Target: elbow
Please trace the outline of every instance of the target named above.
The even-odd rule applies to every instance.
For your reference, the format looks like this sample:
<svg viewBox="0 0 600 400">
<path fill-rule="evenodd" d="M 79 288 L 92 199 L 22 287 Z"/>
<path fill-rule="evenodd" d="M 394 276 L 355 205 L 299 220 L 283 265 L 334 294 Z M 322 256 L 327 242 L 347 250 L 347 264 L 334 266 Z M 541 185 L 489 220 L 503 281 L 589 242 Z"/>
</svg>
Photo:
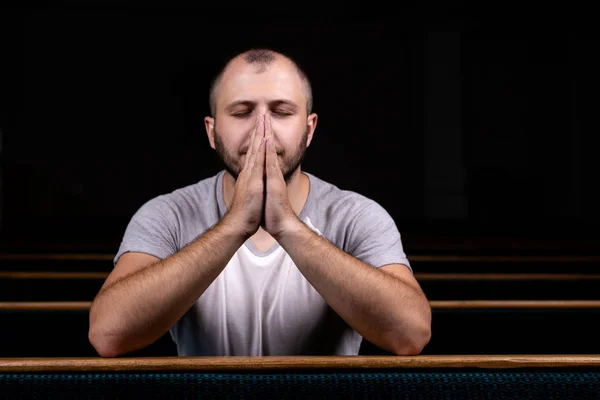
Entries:
<svg viewBox="0 0 600 400">
<path fill-rule="evenodd" d="M 99 356 L 106 358 L 111 358 L 120 356 L 123 352 L 119 350 L 119 347 L 116 340 L 112 337 L 108 335 L 102 333 L 90 328 L 88 335 L 88 339 L 90 343 L 95 349 Z"/>
<path fill-rule="evenodd" d="M 102 323 L 91 310 L 90 317 L 90 324 L 88 332 L 88 341 L 100 356 L 108 358 L 116 357 L 124 353 L 122 343 L 118 335 L 114 332 L 110 332 L 105 329 L 106 324 Z"/>
<path fill-rule="evenodd" d="M 108 323 L 102 318 L 102 314 L 97 310 L 96 301 L 94 301 L 90 309 L 89 318 L 88 340 L 100 357 L 111 358 L 119 356 L 126 352 L 123 350 L 123 346 L 119 336 L 114 330 L 107 330 Z"/>
<path fill-rule="evenodd" d="M 395 355 L 404 356 L 415 356 L 421 354 L 421 353 L 430 341 L 431 337 L 431 323 L 424 323 L 419 326 L 416 326 L 412 328 L 410 333 L 407 335 L 406 331 L 393 335 L 393 337 L 390 341 L 390 349 Z"/>
<path fill-rule="evenodd" d="M 88 333 L 88 340 L 100 357 L 111 358 L 116 357 L 141 349 L 154 341 L 146 338 L 140 338 L 139 335 L 131 334 L 127 334 L 121 330 L 117 330 L 113 328 L 109 328 L 107 323 L 96 320 L 90 326 Z M 111 327 L 114 325 L 110 324 Z"/>
</svg>

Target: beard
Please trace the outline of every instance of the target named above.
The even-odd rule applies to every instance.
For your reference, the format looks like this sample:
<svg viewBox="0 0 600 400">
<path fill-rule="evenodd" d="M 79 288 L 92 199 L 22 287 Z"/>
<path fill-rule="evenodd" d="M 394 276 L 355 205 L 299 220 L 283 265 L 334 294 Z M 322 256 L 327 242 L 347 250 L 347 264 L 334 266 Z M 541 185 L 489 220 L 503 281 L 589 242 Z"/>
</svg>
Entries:
<svg viewBox="0 0 600 400">
<path fill-rule="evenodd" d="M 282 157 L 279 161 L 279 165 L 281 169 L 286 185 L 298 171 L 300 166 L 303 161 L 307 147 L 306 147 L 308 136 L 309 127 L 307 126 L 305 131 L 297 147 L 291 154 L 284 151 L 277 151 L 278 157 Z M 241 172 L 243 167 L 240 161 L 241 157 L 244 153 L 240 153 L 237 157 L 226 149 L 215 125 L 214 131 L 215 149 L 218 156 L 223 163 L 227 172 L 236 180 Z"/>
</svg>

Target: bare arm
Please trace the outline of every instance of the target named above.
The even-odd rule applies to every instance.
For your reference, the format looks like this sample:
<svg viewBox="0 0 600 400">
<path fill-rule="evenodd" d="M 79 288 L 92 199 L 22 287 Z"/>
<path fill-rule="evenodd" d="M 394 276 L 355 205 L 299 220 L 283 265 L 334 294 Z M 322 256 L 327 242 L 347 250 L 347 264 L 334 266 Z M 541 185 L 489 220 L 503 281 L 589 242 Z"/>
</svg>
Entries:
<svg viewBox="0 0 600 400">
<path fill-rule="evenodd" d="M 101 356 L 112 357 L 145 347 L 165 334 L 189 309 L 219 275 L 238 249 L 259 227 L 262 217 L 264 198 L 263 178 L 265 154 L 264 147 L 264 122 L 258 116 L 250 136 L 251 150 L 245 160 L 243 169 L 237 179 L 230 212 L 216 225 L 179 252 L 163 260 L 157 260 L 144 268 L 139 254 L 124 254 L 91 305 L 90 318 L 89 340 Z M 138 259 L 131 263 L 130 255 Z"/>
<path fill-rule="evenodd" d="M 402 265 L 387 265 L 377 269 L 338 248 L 306 226 L 293 211 L 275 147 L 270 116 L 265 123 L 265 136 L 267 141 L 265 161 L 266 180 L 265 223 L 267 232 L 277 240 L 294 262 L 299 270 L 330 306 L 354 329 L 373 344 L 400 355 L 419 354 L 429 341 L 431 332 L 431 312 L 429 302 L 407 267 Z M 389 215 L 380 207 L 379 218 L 364 225 L 359 235 L 373 240 L 366 246 L 377 249 L 373 242 L 378 242 L 377 236 L 388 231 L 399 240 L 399 235 Z"/>
<path fill-rule="evenodd" d="M 177 322 L 218 276 L 238 249 L 245 242 L 245 237 L 226 216 L 221 222 L 176 254 L 113 280 L 103 287 L 91 305 L 89 340 L 101 356 L 112 357 L 142 348 L 154 342 L 164 334 Z M 112 273 L 118 274 L 121 270 L 119 263 L 127 263 L 129 254 L 123 254 Z"/>
<path fill-rule="evenodd" d="M 298 219 L 293 227 L 277 240 L 290 256 L 301 272 L 332 308 L 351 326 L 364 337 L 375 345 L 399 355 L 415 355 L 421 352 L 430 339 L 431 321 L 431 310 L 427 299 L 409 269 L 401 264 L 386 266 L 376 269 L 339 249 L 312 231 Z"/>
</svg>

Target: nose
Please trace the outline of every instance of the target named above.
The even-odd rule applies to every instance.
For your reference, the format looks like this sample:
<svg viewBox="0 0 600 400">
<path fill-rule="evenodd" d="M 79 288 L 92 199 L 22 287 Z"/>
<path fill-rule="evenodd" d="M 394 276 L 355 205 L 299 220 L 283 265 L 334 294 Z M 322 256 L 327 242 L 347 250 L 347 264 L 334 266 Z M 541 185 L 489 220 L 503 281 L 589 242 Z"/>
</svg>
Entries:
<svg viewBox="0 0 600 400">
<path fill-rule="evenodd" d="M 256 112 L 261 115 L 264 116 L 268 113 L 269 110 L 268 105 L 262 104 L 261 104 L 256 107 Z"/>
</svg>

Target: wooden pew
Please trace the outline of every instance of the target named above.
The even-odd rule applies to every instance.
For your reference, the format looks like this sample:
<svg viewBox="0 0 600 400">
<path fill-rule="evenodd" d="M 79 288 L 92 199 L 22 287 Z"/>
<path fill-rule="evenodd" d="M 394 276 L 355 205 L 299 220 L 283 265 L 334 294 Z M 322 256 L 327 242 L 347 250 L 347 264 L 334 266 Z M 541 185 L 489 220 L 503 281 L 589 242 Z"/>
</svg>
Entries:
<svg viewBox="0 0 600 400">
<path fill-rule="evenodd" d="M 600 354 L 600 343 L 597 339 L 600 333 L 596 323 L 600 317 L 600 301 L 458 301 L 430 301 L 433 311 L 432 338 L 422 354 L 427 355 L 474 354 Z M 88 342 L 87 335 L 89 324 L 88 313 L 90 302 L 1 302 L 0 307 L 0 320 L 6 329 L 0 330 L 0 357 L 66 357 L 97 356 L 96 352 Z M 176 355 L 175 346 L 168 333 L 151 345 L 126 357 Z M 388 354 L 364 340 L 360 354 Z M 32 342 L 29 338 L 31 333 L 36 337 Z"/>
<path fill-rule="evenodd" d="M 600 265 L 600 255 L 476 255 L 447 253 L 449 254 L 425 254 L 409 255 L 409 259 L 417 273 L 571 273 L 597 273 Z M 0 271 L 41 271 L 68 272 L 108 272 L 112 269 L 114 254 L 102 253 L 0 253 Z"/>
<path fill-rule="evenodd" d="M 449 261 L 445 271 L 431 272 L 421 272 L 422 265 L 414 265 L 416 278 L 430 300 L 542 300 L 546 299 L 569 300 L 592 300 L 600 298 L 600 267 L 593 272 L 494 272 L 489 265 L 479 264 L 480 272 L 455 272 L 461 269 L 472 269 L 468 264 L 475 261 Z M 33 269 L 0 270 L 0 301 L 83 301 L 92 300 L 99 290 L 109 271 L 99 270 L 69 270 L 74 268 L 63 265 L 63 270 L 43 270 L 40 265 Z M 565 263 L 563 270 L 568 270 L 570 265 Z M 512 268 L 509 260 L 505 269 Z M 531 261 L 542 265 L 544 261 Z M 65 265 L 73 260 L 64 260 Z M 537 266 L 539 270 L 544 268 Z"/>
<path fill-rule="evenodd" d="M 46 399 L 81 398 L 93 399 L 116 398 L 141 398 L 150 399 L 181 398 L 312 398 L 373 398 L 434 399 L 438 398 L 465 399 L 597 399 L 600 393 L 600 355 L 529 355 L 439 356 L 407 357 L 385 356 L 327 357 L 177 357 L 112 359 L 90 358 L 64 358 L 0 359 L 0 398 L 42 398 Z"/>
<path fill-rule="evenodd" d="M 566 353 L 600 353 L 595 322 L 600 314 L 597 304 L 600 285 L 600 257 L 572 255 L 566 256 L 517 256 L 419 255 L 411 258 L 416 276 L 431 302 L 433 309 L 433 337 L 424 354 L 484 354 L 492 352 L 499 354 L 524 353 L 544 354 L 553 352 Z M 71 356 L 96 355 L 87 341 L 87 308 L 112 267 L 112 254 L 0 254 L 0 323 L 14 328 L 1 334 L 0 339 L 7 339 L 0 347 L 0 356 L 43 355 L 66 355 Z M 132 355 L 174 355 L 174 346 L 169 336 L 159 339 L 157 346 L 147 348 Z M 23 346 L 23 334 L 29 330 L 45 329 L 45 325 L 50 325 L 52 329 L 43 331 L 50 337 L 29 346 Z M 366 354 L 383 354 L 381 350 L 366 342 L 361 350 Z M 59 334 L 53 325 L 66 327 L 67 332 Z M 57 346 L 49 348 L 43 344 L 50 340 Z M 9 343 L 20 343 L 16 347 Z"/>
<path fill-rule="evenodd" d="M 438 300 L 429 302 L 433 310 L 476 310 L 481 309 L 485 310 L 500 309 L 544 310 L 563 309 L 570 310 L 593 309 L 593 310 L 600 309 L 600 300 L 499 300 Z M 22 310 L 45 311 L 76 311 L 89 310 L 91 303 L 86 301 L 58 302 L 45 301 L 43 302 L 0 302 L 0 310 Z"/>
</svg>

